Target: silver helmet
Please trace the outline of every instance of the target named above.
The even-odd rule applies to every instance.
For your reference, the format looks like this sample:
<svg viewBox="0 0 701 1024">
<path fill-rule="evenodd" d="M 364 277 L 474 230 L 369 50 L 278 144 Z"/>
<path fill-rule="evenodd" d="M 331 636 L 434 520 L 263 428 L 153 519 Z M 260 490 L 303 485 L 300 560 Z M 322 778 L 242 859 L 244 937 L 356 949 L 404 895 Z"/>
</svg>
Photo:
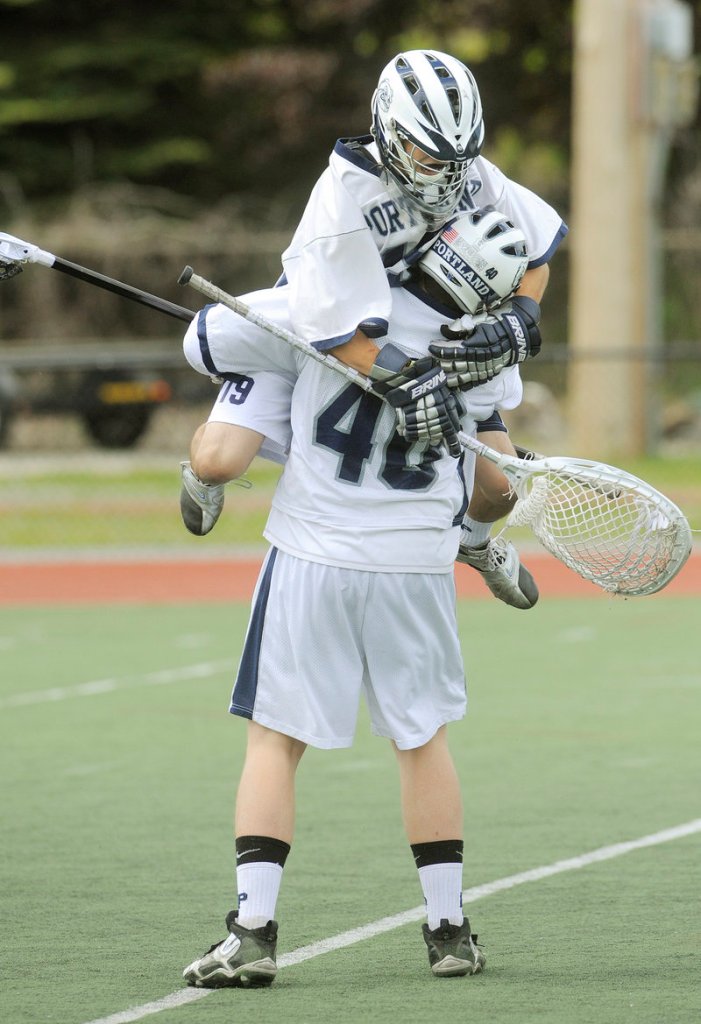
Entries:
<svg viewBox="0 0 701 1024">
<path fill-rule="evenodd" d="M 474 315 L 487 312 L 502 303 L 516 290 L 527 267 L 528 261 L 526 240 L 523 232 L 491 205 L 462 214 L 445 227 L 430 249 L 425 253 L 420 262 L 421 270 L 435 280 L 463 311 Z"/>
<path fill-rule="evenodd" d="M 411 50 L 396 55 L 384 69 L 372 99 L 372 129 L 383 164 L 405 194 L 426 214 L 448 218 L 455 210 L 464 190 L 470 164 L 480 152 L 484 136 L 481 100 L 475 80 L 467 67 L 454 57 L 434 50 Z"/>
</svg>

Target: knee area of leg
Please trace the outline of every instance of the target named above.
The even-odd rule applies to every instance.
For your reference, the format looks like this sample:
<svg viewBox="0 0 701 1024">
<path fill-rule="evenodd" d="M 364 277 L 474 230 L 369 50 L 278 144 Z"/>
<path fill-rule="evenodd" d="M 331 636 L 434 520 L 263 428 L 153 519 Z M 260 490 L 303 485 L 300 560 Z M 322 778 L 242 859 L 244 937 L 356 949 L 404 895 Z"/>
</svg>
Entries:
<svg viewBox="0 0 701 1024">
<path fill-rule="evenodd" d="M 251 460 L 241 457 L 237 452 L 229 453 L 210 449 L 203 452 L 200 448 L 192 464 L 194 471 L 203 483 L 214 484 L 222 484 L 236 479 L 244 474 L 248 468 Z"/>
</svg>

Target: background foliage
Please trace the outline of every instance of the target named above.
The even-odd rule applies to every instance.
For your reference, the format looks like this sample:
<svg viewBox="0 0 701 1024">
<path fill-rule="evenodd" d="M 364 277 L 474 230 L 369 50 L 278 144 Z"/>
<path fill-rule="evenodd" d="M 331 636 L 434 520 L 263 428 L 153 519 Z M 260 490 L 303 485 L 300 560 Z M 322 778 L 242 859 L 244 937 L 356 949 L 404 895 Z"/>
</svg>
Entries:
<svg viewBox="0 0 701 1024">
<path fill-rule="evenodd" d="M 87 12 L 81 0 L 2 0 L 3 43 L 0 67 L 0 155 L 5 203 L 57 199 L 88 183 L 122 180 L 168 188 L 210 204 L 230 192 L 283 195 L 301 201 L 337 136 L 368 131 L 369 100 L 381 67 L 396 50 L 431 44 L 456 54 L 476 69 L 483 92 L 490 144 L 513 162 L 523 157 L 563 195 L 568 136 L 572 4 L 563 1 L 555 18 L 552 3 L 540 0 L 523 5 L 506 0 L 446 0 L 440 4 L 423 0 L 297 0 L 235 0 L 224 5 L 210 0 L 186 0 L 178 5 L 97 0 Z"/>
<path fill-rule="evenodd" d="M 575 0 L 401 0 L 183 0 L 178 5 L 130 0 L 62 0 L 0 0 L 0 227 L 63 256 L 181 303 L 197 304 L 174 283 L 186 262 L 237 294 L 274 283 L 280 272 L 280 257 L 337 137 L 368 132 L 370 97 L 386 60 L 403 48 L 434 46 L 456 54 L 476 71 L 487 122 L 485 153 L 509 176 L 538 192 L 569 221 L 571 86 Z M 30 271 L 0 290 L 0 338 L 44 343 L 69 339 L 179 337 L 179 330 L 152 313 L 58 275 Z M 701 333 L 697 287 L 701 232 L 701 114 L 695 123 L 677 134 L 670 155 L 664 206 L 664 335 L 693 353 Z M 549 353 L 557 356 L 567 338 L 568 242 L 555 258 L 542 322 Z M 666 372 L 664 387 L 676 393 L 678 377 L 701 409 L 701 373 L 689 355 Z M 563 389 L 564 360 L 548 365 L 545 351 L 532 372 L 558 394 Z M 701 0 L 693 0 L 697 50 L 701 39 Z"/>
</svg>

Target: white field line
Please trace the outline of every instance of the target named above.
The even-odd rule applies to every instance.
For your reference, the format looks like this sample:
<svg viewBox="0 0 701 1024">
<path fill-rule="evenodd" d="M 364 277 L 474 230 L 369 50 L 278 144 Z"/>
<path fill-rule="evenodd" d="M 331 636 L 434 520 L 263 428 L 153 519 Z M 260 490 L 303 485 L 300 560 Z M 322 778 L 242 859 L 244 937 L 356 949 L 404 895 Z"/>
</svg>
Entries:
<svg viewBox="0 0 701 1024">
<path fill-rule="evenodd" d="M 579 869 L 636 851 L 669 842 L 701 832 L 701 818 L 636 839 L 607 846 L 570 858 L 562 860 L 467 889 L 463 893 L 463 903 L 468 904 L 490 895 L 566 872 Z M 421 906 L 384 918 L 302 947 L 278 958 L 278 966 L 284 968 L 310 960 L 326 953 L 347 947 L 410 923 L 422 920 L 425 914 L 425 906 Z M 152 1002 L 120 1011 L 109 1016 L 91 1021 L 86 1024 L 130 1024 L 150 1015 L 193 1002 L 218 990 L 184 988 Z"/>
<path fill-rule="evenodd" d="M 44 690 L 16 694 L 0 699 L 0 710 L 17 707 L 62 701 L 70 698 L 94 696 L 135 686 L 154 685 L 161 685 L 184 681 L 208 678 L 232 667 L 230 661 L 216 661 L 160 670 L 141 675 L 102 679 L 66 687 L 56 687 Z"/>
</svg>

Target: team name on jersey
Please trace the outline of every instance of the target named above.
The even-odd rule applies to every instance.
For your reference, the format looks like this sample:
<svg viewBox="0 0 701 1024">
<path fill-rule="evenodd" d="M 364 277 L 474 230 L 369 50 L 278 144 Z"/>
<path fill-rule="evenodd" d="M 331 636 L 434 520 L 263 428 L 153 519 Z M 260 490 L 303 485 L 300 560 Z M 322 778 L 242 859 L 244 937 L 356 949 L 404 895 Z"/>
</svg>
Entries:
<svg viewBox="0 0 701 1024">
<path fill-rule="evenodd" d="M 385 238 L 392 234 L 404 231 L 420 223 L 408 202 L 404 202 L 400 199 L 389 199 L 373 206 L 363 215 L 370 230 Z"/>
<path fill-rule="evenodd" d="M 364 213 L 364 218 L 370 230 L 384 238 L 422 224 L 420 216 L 413 207 L 410 198 L 399 195 L 394 198 L 375 204 Z M 482 182 L 478 179 L 470 179 L 462 199 L 458 205 L 456 213 L 474 207 L 471 197 L 481 188 Z"/>
</svg>

